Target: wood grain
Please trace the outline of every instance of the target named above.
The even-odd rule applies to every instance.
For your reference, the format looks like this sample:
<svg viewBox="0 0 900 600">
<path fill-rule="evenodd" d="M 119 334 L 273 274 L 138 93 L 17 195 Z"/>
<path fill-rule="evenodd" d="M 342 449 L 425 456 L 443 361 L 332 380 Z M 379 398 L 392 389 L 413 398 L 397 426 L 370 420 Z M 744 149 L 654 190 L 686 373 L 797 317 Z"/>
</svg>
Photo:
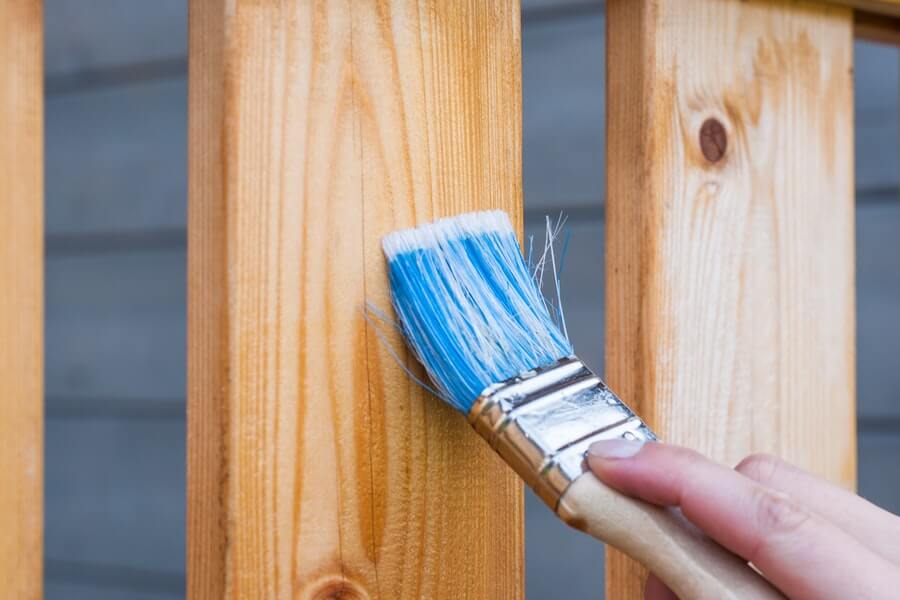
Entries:
<svg viewBox="0 0 900 600">
<path fill-rule="evenodd" d="M 43 472 L 43 154 L 42 2 L 38 0 L 0 1 L 0 63 L 4 77 L 0 86 L 0 533 L 0 589 L 9 598 L 38 599 L 42 597 Z"/>
<path fill-rule="evenodd" d="M 688 445 L 729 464 L 754 451 L 769 451 L 850 488 L 856 483 L 855 418 L 853 179 L 852 12 L 847 8 L 789 2 L 615 0 L 608 3 L 607 327 L 606 370 L 609 383 L 667 441 Z M 619 554 L 610 553 L 607 570 L 607 598 L 638 598 L 644 574 Z M 699 129 L 710 117 L 720 120 L 727 134 L 727 151 L 719 162 L 709 162 L 701 148 Z"/>
<path fill-rule="evenodd" d="M 521 108 L 519 8 L 517 2 L 285 2 L 194 0 L 190 6 L 189 228 L 188 591 L 192 598 L 223 597 L 340 598 L 521 598 L 523 591 L 522 493 L 518 480 L 469 429 L 464 418 L 425 394 L 404 375 L 361 315 L 365 299 L 389 308 L 380 237 L 391 230 L 459 211 L 498 207 L 508 210 L 521 228 Z M 388 332 L 389 343 L 402 349 L 398 336 Z"/>
</svg>

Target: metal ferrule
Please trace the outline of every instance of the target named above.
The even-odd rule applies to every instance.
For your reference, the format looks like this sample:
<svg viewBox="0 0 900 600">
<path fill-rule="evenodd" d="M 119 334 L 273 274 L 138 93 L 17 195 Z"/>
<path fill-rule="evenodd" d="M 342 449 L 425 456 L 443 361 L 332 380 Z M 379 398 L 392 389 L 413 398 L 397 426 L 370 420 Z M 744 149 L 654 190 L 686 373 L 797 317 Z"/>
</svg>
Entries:
<svg viewBox="0 0 900 600">
<path fill-rule="evenodd" d="M 656 439 L 655 434 L 577 358 L 573 356 L 562 359 L 552 366 L 521 374 L 504 382 L 489 386 L 474 403 L 468 417 L 473 427 L 554 511 L 568 486 L 587 469 L 584 458 L 588 448 L 594 441 L 620 438 L 651 441 Z"/>
</svg>

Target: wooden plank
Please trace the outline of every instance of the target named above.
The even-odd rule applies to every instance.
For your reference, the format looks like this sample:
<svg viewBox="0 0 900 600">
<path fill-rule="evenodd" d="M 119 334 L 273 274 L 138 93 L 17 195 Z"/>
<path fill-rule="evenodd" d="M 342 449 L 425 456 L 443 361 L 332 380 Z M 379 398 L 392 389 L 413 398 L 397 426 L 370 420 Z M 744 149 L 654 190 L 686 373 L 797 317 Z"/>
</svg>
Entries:
<svg viewBox="0 0 900 600">
<path fill-rule="evenodd" d="M 389 297 L 378 238 L 387 231 L 444 214 L 489 207 L 506 208 L 521 226 L 520 43 L 518 2 L 455 4 L 434 2 L 268 3 L 195 0 L 190 7 L 189 290 L 188 587 L 191 597 L 295 596 L 462 597 L 522 597 L 522 496 L 520 483 L 469 429 L 463 418 L 422 393 L 398 368 L 363 319 L 359 308 L 367 298 L 386 308 Z"/>
<path fill-rule="evenodd" d="M 852 29 L 852 11 L 838 7 L 781 2 L 615 0 L 608 2 L 607 311 L 606 370 L 609 382 L 666 440 L 690 446 L 730 464 L 752 451 L 768 451 L 848 487 L 855 486 L 855 443 Z M 608 598 L 638 598 L 644 577 L 639 567 L 613 551 L 606 562 Z"/>
<path fill-rule="evenodd" d="M 0 3 L 0 64 L 3 70 L 3 80 L 0 84 L 0 533 L 0 587 L 9 598 L 40 599 L 42 591 L 43 376 L 43 168 L 42 3 L 38 0 Z"/>
</svg>

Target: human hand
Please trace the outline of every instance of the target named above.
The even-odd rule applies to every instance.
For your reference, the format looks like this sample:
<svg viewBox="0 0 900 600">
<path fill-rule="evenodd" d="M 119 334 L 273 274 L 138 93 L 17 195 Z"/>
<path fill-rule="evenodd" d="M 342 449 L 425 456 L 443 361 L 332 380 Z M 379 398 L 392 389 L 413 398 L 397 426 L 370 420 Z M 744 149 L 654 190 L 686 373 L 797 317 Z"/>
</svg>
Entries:
<svg viewBox="0 0 900 600">
<path fill-rule="evenodd" d="M 900 518 L 847 491 L 772 456 L 758 454 L 747 457 L 733 469 L 713 462 L 695 451 L 657 442 L 645 444 L 618 439 L 593 444 L 586 459 L 593 473 L 607 485 L 625 494 L 660 506 L 679 507 L 686 518 L 716 542 L 752 563 L 768 580 L 790 599 L 900 598 Z M 668 600 L 676 597 L 651 573 L 645 588 L 645 600 Z"/>
</svg>

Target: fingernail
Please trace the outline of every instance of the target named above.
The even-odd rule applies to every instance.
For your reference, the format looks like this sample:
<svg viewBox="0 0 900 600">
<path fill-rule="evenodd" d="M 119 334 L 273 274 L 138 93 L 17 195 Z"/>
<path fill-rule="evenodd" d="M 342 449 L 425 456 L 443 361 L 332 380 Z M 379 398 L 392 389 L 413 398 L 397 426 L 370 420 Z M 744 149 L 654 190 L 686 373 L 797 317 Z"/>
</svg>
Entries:
<svg viewBox="0 0 900 600">
<path fill-rule="evenodd" d="M 644 441 L 638 440 L 619 439 L 605 440 L 596 442 L 591 445 L 588 450 L 588 454 L 593 457 L 605 459 L 622 459 L 631 457 L 638 453 L 644 445 Z"/>
</svg>

